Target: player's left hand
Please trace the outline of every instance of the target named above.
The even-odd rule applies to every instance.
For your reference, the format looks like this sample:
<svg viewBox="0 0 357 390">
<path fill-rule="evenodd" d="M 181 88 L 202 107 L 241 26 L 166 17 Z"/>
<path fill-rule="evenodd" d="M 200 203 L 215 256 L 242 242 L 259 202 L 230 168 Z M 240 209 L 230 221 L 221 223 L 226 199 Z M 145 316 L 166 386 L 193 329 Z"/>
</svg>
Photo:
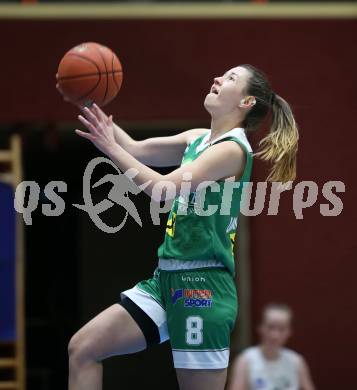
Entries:
<svg viewBox="0 0 357 390">
<path fill-rule="evenodd" d="M 93 104 L 91 108 L 85 107 L 82 109 L 83 115 L 79 115 L 78 118 L 83 125 L 87 128 L 89 132 L 85 132 L 78 129 L 75 130 L 76 134 L 91 141 L 99 150 L 106 154 L 108 154 L 111 149 L 116 143 L 114 136 L 114 126 L 112 114 L 108 117 L 97 105 Z"/>
</svg>

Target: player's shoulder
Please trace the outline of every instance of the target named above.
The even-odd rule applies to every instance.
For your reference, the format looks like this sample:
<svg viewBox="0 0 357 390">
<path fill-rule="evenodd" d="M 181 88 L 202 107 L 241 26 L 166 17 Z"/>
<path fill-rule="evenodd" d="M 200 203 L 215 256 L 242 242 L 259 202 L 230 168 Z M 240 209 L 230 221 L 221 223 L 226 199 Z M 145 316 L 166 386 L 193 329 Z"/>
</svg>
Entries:
<svg viewBox="0 0 357 390">
<path fill-rule="evenodd" d="M 242 358 L 248 360 L 256 358 L 259 352 L 259 350 L 257 346 L 253 346 L 246 348 L 241 354 Z"/>
<path fill-rule="evenodd" d="M 259 353 L 258 349 L 254 346 L 252 346 L 245 349 L 236 357 L 235 362 L 235 367 L 239 368 L 243 370 L 249 370 L 259 362 L 260 362 Z"/>
<path fill-rule="evenodd" d="M 243 150 L 249 153 L 252 153 L 252 148 L 246 134 L 245 130 L 242 128 L 234 128 L 221 136 L 222 140 L 226 139 L 233 140 L 238 143 L 242 148 L 243 146 Z"/>
<path fill-rule="evenodd" d="M 193 129 L 188 130 L 184 133 L 186 134 L 186 139 L 187 145 L 189 145 L 198 139 L 205 135 L 208 135 L 210 131 L 210 129 L 200 128 L 195 128 Z"/>
<path fill-rule="evenodd" d="M 295 364 L 297 365 L 301 364 L 302 360 L 303 360 L 301 355 L 295 351 L 291 349 L 287 348 L 283 348 L 282 351 L 283 356 L 291 361 Z"/>
</svg>

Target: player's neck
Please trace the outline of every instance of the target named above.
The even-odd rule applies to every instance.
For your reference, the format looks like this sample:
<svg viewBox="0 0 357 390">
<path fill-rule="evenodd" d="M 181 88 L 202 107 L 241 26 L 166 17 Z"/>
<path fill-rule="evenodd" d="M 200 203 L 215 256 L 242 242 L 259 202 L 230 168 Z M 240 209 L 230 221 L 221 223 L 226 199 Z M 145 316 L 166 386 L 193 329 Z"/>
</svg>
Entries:
<svg viewBox="0 0 357 390">
<path fill-rule="evenodd" d="M 263 344 L 259 346 L 263 355 L 266 360 L 275 360 L 279 358 L 280 352 L 280 348 L 274 348 Z"/>
<path fill-rule="evenodd" d="M 236 117 L 213 117 L 212 115 L 211 124 L 211 129 L 210 142 L 214 140 L 222 135 L 227 132 L 235 128 L 239 127 L 239 125 Z"/>
</svg>

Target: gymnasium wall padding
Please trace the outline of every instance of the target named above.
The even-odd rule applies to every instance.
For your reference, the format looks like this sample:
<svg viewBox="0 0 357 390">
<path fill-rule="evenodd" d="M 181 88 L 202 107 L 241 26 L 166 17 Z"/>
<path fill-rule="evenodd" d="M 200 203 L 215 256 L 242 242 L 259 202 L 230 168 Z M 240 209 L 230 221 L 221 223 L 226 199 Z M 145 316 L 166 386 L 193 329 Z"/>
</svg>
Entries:
<svg viewBox="0 0 357 390">
<path fill-rule="evenodd" d="M 4 183 L 0 183 L 0 342 L 5 342 L 14 341 L 16 336 L 15 315 L 15 266 L 16 262 L 15 257 L 15 212 L 13 204 L 13 191 L 12 187 Z"/>
</svg>

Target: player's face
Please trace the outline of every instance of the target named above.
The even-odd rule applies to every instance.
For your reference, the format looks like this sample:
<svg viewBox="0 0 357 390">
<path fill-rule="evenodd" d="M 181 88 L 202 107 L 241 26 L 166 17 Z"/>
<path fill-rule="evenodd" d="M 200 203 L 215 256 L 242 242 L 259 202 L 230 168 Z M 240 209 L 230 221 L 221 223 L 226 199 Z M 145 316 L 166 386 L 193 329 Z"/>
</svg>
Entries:
<svg viewBox="0 0 357 390">
<path fill-rule="evenodd" d="M 229 70 L 222 76 L 216 77 L 208 95 L 206 96 L 204 104 L 208 112 L 212 113 L 218 113 L 222 114 L 229 113 L 239 108 L 240 101 L 246 96 L 246 90 L 247 82 L 250 76 L 249 71 L 242 67 L 238 66 Z"/>
<path fill-rule="evenodd" d="M 266 345 L 273 348 L 279 348 L 283 346 L 287 341 L 291 333 L 291 321 L 290 316 L 287 312 L 280 310 L 271 310 L 266 313 L 262 323 L 259 330 L 262 344 Z"/>
</svg>

